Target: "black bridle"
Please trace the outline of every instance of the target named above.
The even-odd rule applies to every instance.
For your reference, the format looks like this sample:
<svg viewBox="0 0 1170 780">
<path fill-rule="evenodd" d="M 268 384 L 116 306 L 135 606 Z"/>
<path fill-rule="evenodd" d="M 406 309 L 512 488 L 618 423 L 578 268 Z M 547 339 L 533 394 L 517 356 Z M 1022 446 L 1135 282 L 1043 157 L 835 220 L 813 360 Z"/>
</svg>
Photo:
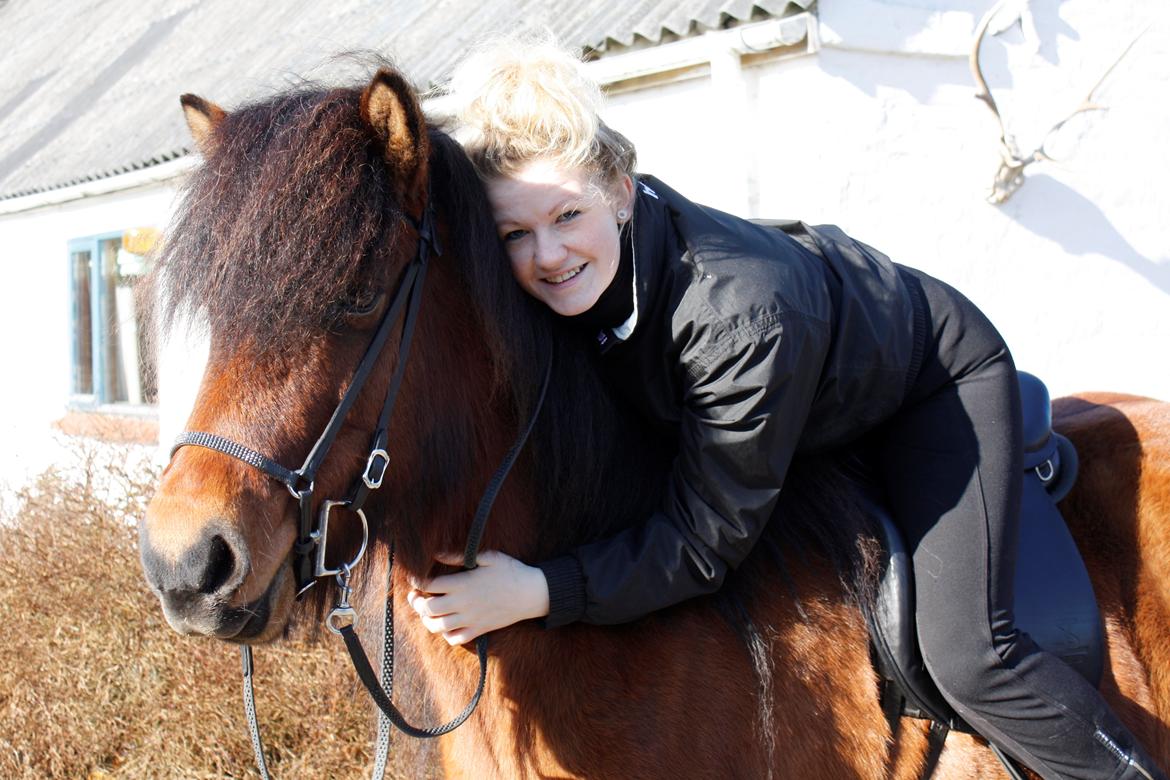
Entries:
<svg viewBox="0 0 1170 780">
<path fill-rule="evenodd" d="M 429 738 L 446 734 L 461 725 L 473 713 L 485 689 L 487 658 L 487 635 L 478 637 L 475 644 L 481 672 L 475 693 L 465 709 L 445 725 L 421 728 L 409 724 L 394 704 L 372 668 L 354 628 L 357 616 L 349 601 L 351 572 L 363 557 L 369 542 L 369 528 L 363 508 L 370 493 L 381 487 L 390 462 L 388 432 L 390 417 L 401 385 L 418 316 L 429 257 L 442 255 L 437 234 L 433 203 L 428 195 L 421 219 L 410 220 L 418 235 L 417 249 L 345 393 L 300 469 L 290 469 L 257 451 L 215 433 L 187 431 L 178 436 L 171 450 L 171 457 L 183 446 L 200 446 L 243 461 L 283 484 L 298 502 L 298 537 L 292 553 L 298 600 L 322 577 L 336 577 L 339 599 L 324 621 L 331 631 L 343 637 L 357 673 L 387 721 L 412 737 Z M 314 519 L 313 504 L 316 476 L 343 425 L 347 415 L 373 371 L 399 317 L 404 319 L 397 361 L 371 441 L 365 467 L 344 499 L 323 499 Z M 550 353 L 542 388 L 529 421 L 489 483 L 472 523 L 464 553 L 464 569 L 475 569 L 480 540 L 494 500 L 534 426 L 549 385 L 552 361 Z M 351 560 L 331 568 L 326 561 L 326 545 L 331 513 L 336 509 L 347 509 L 361 521 L 361 545 Z M 258 767 L 265 779 L 268 775 L 256 718 L 252 685 L 253 660 L 250 645 L 240 646 L 244 675 L 244 699 Z M 383 682 L 392 686 L 392 609 L 387 595 L 385 645 L 383 652 Z M 380 727 L 377 777 L 384 766 L 386 730 Z"/>
</svg>

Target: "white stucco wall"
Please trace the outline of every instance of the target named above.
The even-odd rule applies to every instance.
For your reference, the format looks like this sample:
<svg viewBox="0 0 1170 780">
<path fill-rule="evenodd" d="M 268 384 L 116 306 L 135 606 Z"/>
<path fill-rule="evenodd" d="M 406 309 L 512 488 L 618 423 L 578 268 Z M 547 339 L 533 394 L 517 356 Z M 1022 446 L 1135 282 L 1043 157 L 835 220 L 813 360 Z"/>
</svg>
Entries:
<svg viewBox="0 0 1170 780">
<path fill-rule="evenodd" d="M 717 110 L 726 100 L 706 76 L 659 88 L 653 97 L 636 91 L 614 95 L 606 119 L 637 143 L 642 169 L 654 173 L 693 198 L 737 213 L 835 223 L 903 263 L 916 266 L 958 287 L 986 311 L 1012 345 L 1019 367 L 1042 376 L 1056 395 L 1092 389 L 1116 390 L 1170 399 L 1170 363 L 1165 356 L 1170 337 L 1170 197 L 1165 182 L 1170 154 L 1170 29 L 1163 6 L 1151 0 L 1106 5 L 1092 0 L 1031 1 L 1036 42 L 1027 40 L 1018 27 L 985 42 L 985 72 L 1008 124 L 1024 151 L 1034 148 L 1046 130 L 1073 109 L 1123 48 L 1147 25 L 1154 23 L 1096 94 L 1109 111 L 1088 114 L 1071 135 L 1064 161 L 1034 165 L 1023 188 L 1002 207 L 983 201 L 998 163 L 998 129 L 992 113 L 976 99 L 966 57 L 975 26 L 991 0 L 819 0 L 822 47 L 819 52 L 742 69 L 751 110 L 735 117 Z M 750 136 L 747 164 L 737 164 L 738 145 L 724 140 Z"/>
<path fill-rule="evenodd" d="M 0 213 L 0 247 L 4 247 L 5 303 L 0 309 L 0 332 L 4 332 L 4 380 L 0 384 L 0 493 L 42 470 L 53 460 L 60 462 L 61 438 L 50 434 L 52 422 L 63 417 L 70 406 L 72 354 L 69 240 L 138 227 L 165 227 L 172 212 L 175 189 L 174 184 L 158 183 L 129 190 L 98 195 L 11 213 Z"/>
</svg>

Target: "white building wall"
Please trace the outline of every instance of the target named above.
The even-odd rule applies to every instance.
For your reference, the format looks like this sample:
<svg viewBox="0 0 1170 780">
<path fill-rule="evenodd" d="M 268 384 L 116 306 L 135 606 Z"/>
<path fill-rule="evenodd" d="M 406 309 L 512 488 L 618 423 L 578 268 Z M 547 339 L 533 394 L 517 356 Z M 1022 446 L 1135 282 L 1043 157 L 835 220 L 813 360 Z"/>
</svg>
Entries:
<svg viewBox="0 0 1170 780">
<path fill-rule="evenodd" d="M 156 183 L 141 187 L 13 212 L 0 213 L 0 243 L 5 257 L 5 303 L 0 308 L 0 332 L 4 332 L 4 379 L 0 386 L 0 490 L 17 485 L 30 475 L 38 474 L 52 462 L 61 462 L 60 440 L 50 435 L 51 424 L 64 416 L 70 407 L 72 373 L 72 324 L 69 240 L 138 227 L 165 227 L 171 216 L 176 187 L 169 183 Z M 11 209 L 14 203 L 0 203 Z"/>
<path fill-rule="evenodd" d="M 693 198 L 736 213 L 834 223 L 905 264 L 918 267 L 958 287 L 984 309 L 1005 335 L 1021 368 L 1042 376 L 1056 395 L 1097 388 L 1170 398 L 1170 247 L 1168 175 L 1170 163 L 1170 30 L 1163 7 L 1151 0 L 1106 5 L 1089 0 L 1029 2 L 1037 34 L 1031 41 L 1016 28 L 985 42 L 985 72 L 1010 129 L 1026 152 L 1036 146 L 1048 128 L 1074 109 L 1117 55 L 1147 24 L 1154 23 L 1101 87 L 1095 99 L 1109 110 L 1085 115 L 1071 132 L 1064 161 L 1033 165 L 1023 188 L 1002 207 L 984 201 L 998 163 L 998 128 L 988 108 L 976 100 L 966 58 L 976 24 L 990 0 L 820 0 L 820 51 L 742 69 L 751 108 L 741 118 L 717 110 L 726 101 L 707 74 L 662 88 L 652 97 L 635 90 L 614 94 L 606 119 L 636 142 L 643 170 L 654 173 Z M 737 161 L 736 133 L 750 136 L 747 163 Z"/>
</svg>

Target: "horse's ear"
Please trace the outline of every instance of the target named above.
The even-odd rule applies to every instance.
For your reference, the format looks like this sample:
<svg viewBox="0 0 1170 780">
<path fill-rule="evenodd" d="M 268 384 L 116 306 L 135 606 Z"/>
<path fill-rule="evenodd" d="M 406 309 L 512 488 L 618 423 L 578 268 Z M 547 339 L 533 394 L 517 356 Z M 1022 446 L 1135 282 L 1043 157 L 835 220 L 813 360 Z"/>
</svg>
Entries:
<svg viewBox="0 0 1170 780">
<path fill-rule="evenodd" d="M 183 94 L 180 99 L 189 129 L 199 151 L 206 157 L 212 149 L 214 133 L 216 128 L 226 116 L 226 112 L 217 105 L 193 94 Z"/>
<path fill-rule="evenodd" d="M 381 68 L 363 93 L 361 100 L 361 115 L 383 144 L 383 157 L 403 190 L 398 193 L 407 209 L 414 217 L 419 218 L 425 206 L 427 171 L 429 148 L 425 119 L 415 92 L 408 82 L 396 71 Z"/>
</svg>

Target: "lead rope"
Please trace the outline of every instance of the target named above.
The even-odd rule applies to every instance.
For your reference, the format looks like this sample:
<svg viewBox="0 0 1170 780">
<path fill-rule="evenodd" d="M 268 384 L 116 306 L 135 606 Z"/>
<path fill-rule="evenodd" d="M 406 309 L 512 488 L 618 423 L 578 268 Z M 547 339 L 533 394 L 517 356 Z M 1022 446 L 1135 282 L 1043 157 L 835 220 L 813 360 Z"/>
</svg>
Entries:
<svg viewBox="0 0 1170 780">
<path fill-rule="evenodd" d="M 240 648 L 243 676 L 243 700 L 257 769 L 263 780 L 271 780 L 266 761 L 255 704 L 253 679 L 254 664 L 251 646 L 241 644 Z M 389 558 L 387 581 L 387 596 L 384 608 L 384 639 L 381 669 L 381 685 L 386 691 L 388 696 L 392 695 L 393 685 L 394 648 L 393 627 L 393 605 L 390 584 L 394 555 L 392 546 Z M 389 756 L 389 736 L 391 722 L 379 708 L 375 763 L 371 780 L 383 780 Z"/>
<path fill-rule="evenodd" d="M 246 715 L 250 732 L 256 766 L 263 780 L 270 780 L 265 758 L 263 746 L 257 720 L 252 679 L 254 670 L 251 646 L 244 644 L 239 647 L 243 670 L 243 695 Z"/>
<path fill-rule="evenodd" d="M 391 584 L 394 560 L 394 547 L 392 543 L 389 551 L 386 584 L 386 596 L 384 604 L 384 631 L 381 670 L 381 686 L 386 692 L 388 697 L 393 697 L 394 648 L 394 623 L 392 589 Z M 389 739 L 391 723 L 379 707 L 378 716 L 378 728 L 376 756 L 372 780 L 383 780 L 389 755 Z"/>
</svg>

